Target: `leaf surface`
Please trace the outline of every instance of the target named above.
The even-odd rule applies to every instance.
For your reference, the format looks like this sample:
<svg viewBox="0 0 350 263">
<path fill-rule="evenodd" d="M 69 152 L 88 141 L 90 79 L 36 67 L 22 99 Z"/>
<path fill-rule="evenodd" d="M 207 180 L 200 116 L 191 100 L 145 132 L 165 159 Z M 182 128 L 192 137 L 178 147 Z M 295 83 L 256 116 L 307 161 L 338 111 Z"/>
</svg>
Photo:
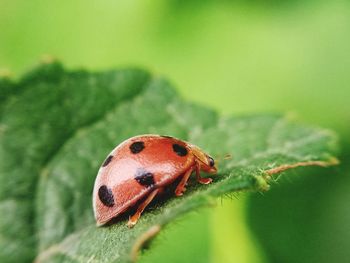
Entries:
<svg viewBox="0 0 350 263">
<path fill-rule="evenodd" d="M 0 198 L 1 228 L 0 245 L 5 248 L 0 251 L 1 262 L 29 261 L 36 257 L 36 262 L 127 262 L 135 259 L 138 252 L 145 242 L 159 232 L 165 224 L 194 209 L 213 204 L 218 196 L 244 190 L 257 191 L 267 190 L 273 176 L 292 168 L 311 165 L 328 166 L 336 163 L 336 137 L 332 132 L 298 123 L 282 115 L 262 114 L 237 117 L 219 117 L 213 110 L 184 101 L 175 91 L 168 82 L 160 78 L 152 78 L 148 73 L 141 70 L 124 70 L 95 73 L 82 71 L 68 72 L 57 63 L 40 67 L 23 78 L 16 85 L 22 84 L 20 91 L 4 102 L 0 126 L 0 156 L 2 161 L 0 168 Z M 219 171 L 211 185 L 199 185 L 192 179 L 184 196 L 178 198 L 172 197 L 149 206 L 134 229 L 127 229 L 125 219 L 109 227 L 96 228 L 94 221 L 91 200 L 91 196 L 94 180 L 100 165 L 111 150 L 122 141 L 132 136 L 147 133 L 171 135 L 194 143 L 213 156 L 232 155 L 231 159 L 220 159 Z"/>
</svg>

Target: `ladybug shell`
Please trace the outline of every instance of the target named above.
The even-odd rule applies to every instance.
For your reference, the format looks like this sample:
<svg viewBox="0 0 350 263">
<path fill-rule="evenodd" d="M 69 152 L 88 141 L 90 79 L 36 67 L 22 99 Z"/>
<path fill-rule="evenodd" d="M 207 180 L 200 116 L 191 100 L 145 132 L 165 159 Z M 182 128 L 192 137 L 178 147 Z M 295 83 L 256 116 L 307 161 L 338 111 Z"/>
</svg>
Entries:
<svg viewBox="0 0 350 263">
<path fill-rule="evenodd" d="M 110 153 L 100 168 L 96 178 L 93 193 L 93 205 L 95 217 L 98 225 L 102 225 L 134 205 L 136 202 L 145 197 L 153 190 L 170 184 L 194 165 L 195 158 L 189 146 L 186 142 L 168 136 L 150 135 L 143 135 L 130 138 L 119 145 Z"/>
</svg>

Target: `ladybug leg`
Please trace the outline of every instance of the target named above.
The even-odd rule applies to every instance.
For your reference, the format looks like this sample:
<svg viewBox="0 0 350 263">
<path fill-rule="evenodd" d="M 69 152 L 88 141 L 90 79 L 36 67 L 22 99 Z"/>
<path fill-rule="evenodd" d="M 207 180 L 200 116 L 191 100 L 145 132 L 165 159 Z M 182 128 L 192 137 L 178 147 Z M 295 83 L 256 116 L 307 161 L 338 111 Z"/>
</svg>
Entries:
<svg viewBox="0 0 350 263">
<path fill-rule="evenodd" d="M 143 202 L 138 206 L 137 210 L 134 215 L 130 216 L 127 225 L 130 229 L 131 228 L 136 224 L 142 213 L 147 206 L 154 198 L 158 193 L 161 190 L 159 189 L 155 189 L 155 190 L 151 192 Z"/>
<path fill-rule="evenodd" d="M 175 195 L 178 196 L 182 196 L 184 191 L 186 190 L 185 186 L 193 170 L 193 168 L 190 168 L 184 175 L 181 180 L 179 184 L 177 186 L 175 190 Z"/>
<path fill-rule="evenodd" d="M 196 177 L 198 182 L 202 184 L 208 184 L 212 182 L 212 179 L 210 178 L 202 178 L 200 175 L 200 169 L 199 165 L 196 165 Z"/>
</svg>

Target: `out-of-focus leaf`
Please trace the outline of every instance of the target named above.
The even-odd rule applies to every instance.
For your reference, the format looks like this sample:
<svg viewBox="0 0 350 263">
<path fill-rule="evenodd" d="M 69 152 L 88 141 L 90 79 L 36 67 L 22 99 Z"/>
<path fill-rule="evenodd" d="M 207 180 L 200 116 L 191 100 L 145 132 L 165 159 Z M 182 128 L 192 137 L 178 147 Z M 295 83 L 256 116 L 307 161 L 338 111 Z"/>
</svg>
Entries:
<svg viewBox="0 0 350 263">
<path fill-rule="evenodd" d="M 264 250 L 268 262 L 300 263 L 315 262 L 321 263 L 334 262 L 346 262 L 350 255 L 348 244 L 350 237 L 350 210 L 347 202 L 350 198 L 348 187 L 350 183 L 350 165 L 346 161 L 349 157 L 349 150 L 343 147 L 340 159 L 345 161 L 339 166 L 329 170 L 314 168 L 307 171 L 307 177 L 302 173 L 290 182 L 290 178 L 279 180 L 279 187 L 274 188 L 263 196 L 252 195 L 249 200 L 247 209 L 248 213 L 247 217 L 250 228 Z"/>
</svg>

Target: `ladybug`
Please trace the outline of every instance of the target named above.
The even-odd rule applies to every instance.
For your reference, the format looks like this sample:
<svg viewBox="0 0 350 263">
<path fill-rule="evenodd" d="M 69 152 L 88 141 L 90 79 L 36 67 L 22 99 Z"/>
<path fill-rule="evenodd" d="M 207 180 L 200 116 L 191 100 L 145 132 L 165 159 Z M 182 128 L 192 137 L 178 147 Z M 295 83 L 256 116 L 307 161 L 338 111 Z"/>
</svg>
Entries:
<svg viewBox="0 0 350 263">
<path fill-rule="evenodd" d="M 127 212 L 132 208 L 136 208 L 136 212 L 129 217 L 128 226 L 133 227 L 137 222 L 146 206 L 159 194 L 164 191 L 165 187 L 169 186 L 176 181 L 175 196 L 181 196 L 185 190 L 185 186 L 192 172 L 195 170 L 197 181 L 202 184 L 208 184 L 212 182 L 212 178 L 201 178 L 200 171 L 213 174 L 217 172 L 214 159 L 204 152 L 197 146 L 173 137 L 157 135 L 141 135 L 127 139 L 115 148 L 108 156 L 103 163 L 99 170 L 95 181 L 93 193 L 93 206 L 97 227 L 105 224 L 122 213 Z"/>
</svg>

